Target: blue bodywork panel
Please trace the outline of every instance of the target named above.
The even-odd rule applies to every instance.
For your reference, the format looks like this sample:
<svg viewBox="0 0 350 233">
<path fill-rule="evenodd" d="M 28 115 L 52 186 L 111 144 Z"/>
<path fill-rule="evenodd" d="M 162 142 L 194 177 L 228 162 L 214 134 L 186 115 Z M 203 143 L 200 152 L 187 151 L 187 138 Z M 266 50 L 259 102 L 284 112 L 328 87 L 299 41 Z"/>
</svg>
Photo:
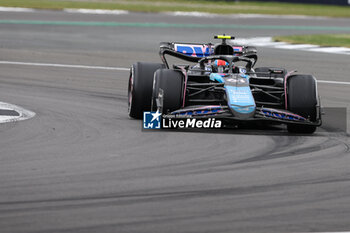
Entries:
<svg viewBox="0 0 350 233">
<path fill-rule="evenodd" d="M 226 93 L 228 105 L 230 109 L 234 116 L 245 119 L 254 116 L 256 107 L 255 101 L 252 94 L 251 90 L 249 86 L 249 76 L 244 74 L 230 74 L 210 73 L 210 80 L 225 84 L 224 86 Z"/>
<path fill-rule="evenodd" d="M 210 75 L 210 80 L 219 82 L 220 83 L 225 83 L 225 79 L 223 78 L 225 75 L 226 74 L 212 73 Z"/>
</svg>

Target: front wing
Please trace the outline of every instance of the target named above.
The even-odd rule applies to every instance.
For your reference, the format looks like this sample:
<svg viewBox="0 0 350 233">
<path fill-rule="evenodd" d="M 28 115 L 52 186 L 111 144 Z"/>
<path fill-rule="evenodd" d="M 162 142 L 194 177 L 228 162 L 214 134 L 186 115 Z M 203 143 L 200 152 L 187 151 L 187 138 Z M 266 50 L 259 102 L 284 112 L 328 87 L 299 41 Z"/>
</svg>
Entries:
<svg viewBox="0 0 350 233">
<path fill-rule="evenodd" d="M 320 113 L 316 121 L 311 121 L 299 115 L 286 110 L 260 107 L 257 107 L 254 116 L 250 118 L 242 119 L 233 115 L 227 106 L 215 105 L 209 105 L 207 106 L 194 106 L 188 107 L 174 111 L 167 115 L 180 118 L 184 117 L 201 118 L 216 118 L 221 119 L 232 120 L 232 122 L 244 122 L 254 121 L 273 122 L 289 124 L 297 124 L 319 126 L 322 124 Z"/>
</svg>

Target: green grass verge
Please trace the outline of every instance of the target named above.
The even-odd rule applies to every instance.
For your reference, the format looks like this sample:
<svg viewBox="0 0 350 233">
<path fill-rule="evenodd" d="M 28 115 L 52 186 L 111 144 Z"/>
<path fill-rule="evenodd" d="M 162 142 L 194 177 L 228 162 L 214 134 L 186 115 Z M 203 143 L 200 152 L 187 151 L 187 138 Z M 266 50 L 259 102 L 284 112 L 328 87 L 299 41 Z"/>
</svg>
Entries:
<svg viewBox="0 0 350 233">
<path fill-rule="evenodd" d="M 336 6 L 309 4 L 296 4 L 286 3 L 264 2 L 233 2 L 206 0 L 168 0 L 166 1 L 156 0 L 76 0 L 0 0 L 0 6 L 13 7 L 23 7 L 43 9 L 51 9 L 76 8 L 99 9 L 117 9 L 133 11 L 146 12 L 182 11 L 196 11 L 212 13 L 227 14 L 241 13 L 260 14 L 291 15 L 327 16 L 330 17 L 350 17 L 350 6 Z"/>
<path fill-rule="evenodd" d="M 320 35 L 302 35 L 284 36 L 280 36 L 274 37 L 274 41 L 282 42 L 286 42 L 294 44 L 311 44 L 323 46 L 347 47 L 349 47 L 350 49 L 350 34 L 322 34 Z"/>
</svg>

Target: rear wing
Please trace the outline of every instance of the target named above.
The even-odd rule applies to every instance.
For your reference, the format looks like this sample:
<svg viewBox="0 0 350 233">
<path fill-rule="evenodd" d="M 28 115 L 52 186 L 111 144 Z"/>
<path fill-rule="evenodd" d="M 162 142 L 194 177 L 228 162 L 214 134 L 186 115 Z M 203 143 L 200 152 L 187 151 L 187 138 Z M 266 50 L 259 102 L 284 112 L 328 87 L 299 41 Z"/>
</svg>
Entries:
<svg viewBox="0 0 350 233">
<path fill-rule="evenodd" d="M 213 55 L 217 55 L 213 52 L 215 47 L 214 44 L 208 43 L 209 44 L 192 43 L 170 42 L 160 42 L 160 51 L 159 53 L 162 60 L 168 69 L 169 67 L 165 55 L 169 55 L 186 61 L 193 62 L 198 62 L 201 58 Z M 233 54 L 231 55 L 238 56 L 245 56 L 254 60 L 255 61 L 253 65 L 257 62 L 257 51 L 255 47 L 244 46 L 238 45 L 229 45 L 233 47 L 232 48 Z"/>
</svg>

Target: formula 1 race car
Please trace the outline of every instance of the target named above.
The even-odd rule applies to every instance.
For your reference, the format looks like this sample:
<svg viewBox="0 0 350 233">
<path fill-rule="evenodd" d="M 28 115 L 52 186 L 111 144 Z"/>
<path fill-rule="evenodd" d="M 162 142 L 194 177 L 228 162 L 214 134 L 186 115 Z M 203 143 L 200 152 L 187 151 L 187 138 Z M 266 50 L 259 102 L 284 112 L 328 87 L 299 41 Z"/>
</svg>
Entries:
<svg viewBox="0 0 350 233">
<path fill-rule="evenodd" d="M 163 63 L 153 63 L 137 62 L 131 67 L 128 91 L 128 107 L 129 117 L 141 119 L 144 111 L 158 111 L 163 114 L 174 116 L 200 118 L 211 117 L 223 119 L 234 124 L 244 123 L 255 121 L 286 124 L 289 132 L 311 134 L 321 125 L 320 101 L 318 96 L 316 79 L 311 75 L 297 74 L 293 71 L 287 72 L 285 68 L 264 67 L 254 68 L 258 58 L 257 51 L 255 47 L 232 44 L 226 40 L 234 40 L 234 36 L 218 35 L 213 39 L 222 39 L 221 43 L 211 44 L 164 42 L 160 43 L 160 56 Z M 175 64 L 170 67 L 165 55 L 177 58 L 192 64 L 181 65 Z"/>
</svg>

